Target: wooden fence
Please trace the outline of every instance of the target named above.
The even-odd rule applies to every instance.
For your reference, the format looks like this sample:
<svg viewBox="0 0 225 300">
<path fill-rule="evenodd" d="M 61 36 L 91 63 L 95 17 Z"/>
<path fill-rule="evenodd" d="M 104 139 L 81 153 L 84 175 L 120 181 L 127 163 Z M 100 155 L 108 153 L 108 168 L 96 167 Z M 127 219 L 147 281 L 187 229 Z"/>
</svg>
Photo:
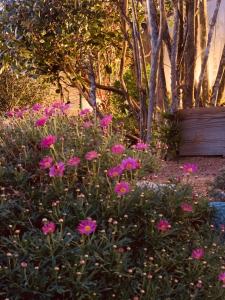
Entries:
<svg viewBox="0 0 225 300">
<path fill-rule="evenodd" d="M 198 108 L 182 110 L 178 111 L 178 117 L 180 121 L 181 127 L 181 137 L 180 156 L 214 156 L 218 155 L 225 156 L 225 107 L 213 107 L 211 108 Z"/>
</svg>

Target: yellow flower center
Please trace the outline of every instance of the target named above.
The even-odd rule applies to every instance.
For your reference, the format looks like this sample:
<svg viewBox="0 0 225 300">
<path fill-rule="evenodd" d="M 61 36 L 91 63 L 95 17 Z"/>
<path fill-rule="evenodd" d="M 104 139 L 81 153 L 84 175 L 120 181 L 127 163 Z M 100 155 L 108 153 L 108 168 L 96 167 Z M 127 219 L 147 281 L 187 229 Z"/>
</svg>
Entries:
<svg viewBox="0 0 225 300">
<path fill-rule="evenodd" d="M 121 193 L 125 193 L 126 192 L 126 188 L 125 187 L 121 187 L 120 190 Z"/>
<path fill-rule="evenodd" d="M 186 170 L 190 173 L 194 172 L 193 171 L 193 169 L 191 167 Z"/>
<path fill-rule="evenodd" d="M 130 163 L 128 163 L 127 166 L 128 169 L 131 169 L 132 168 L 132 164 Z"/>
<path fill-rule="evenodd" d="M 88 225 L 86 225 L 84 229 L 85 229 L 86 232 L 89 232 L 91 229 L 92 228 Z"/>
</svg>

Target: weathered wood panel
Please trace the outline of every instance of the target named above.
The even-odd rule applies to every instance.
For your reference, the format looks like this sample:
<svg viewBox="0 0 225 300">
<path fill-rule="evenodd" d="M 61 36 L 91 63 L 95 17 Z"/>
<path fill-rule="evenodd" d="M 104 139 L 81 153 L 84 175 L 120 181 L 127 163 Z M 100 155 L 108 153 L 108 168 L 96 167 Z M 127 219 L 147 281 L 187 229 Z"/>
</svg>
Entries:
<svg viewBox="0 0 225 300">
<path fill-rule="evenodd" d="M 178 116 L 180 120 L 181 128 L 181 137 L 180 156 L 205 156 L 221 155 L 225 156 L 225 107 L 214 107 L 212 108 L 199 108 L 186 110 L 182 110 L 178 112 Z"/>
</svg>

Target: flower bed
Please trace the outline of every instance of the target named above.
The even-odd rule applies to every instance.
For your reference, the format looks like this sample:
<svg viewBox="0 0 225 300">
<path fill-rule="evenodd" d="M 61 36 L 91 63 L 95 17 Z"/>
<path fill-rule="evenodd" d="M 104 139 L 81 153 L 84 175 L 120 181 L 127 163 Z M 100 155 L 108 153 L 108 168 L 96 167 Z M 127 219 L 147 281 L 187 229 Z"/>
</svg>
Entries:
<svg viewBox="0 0 225 300">
<path fill-rule="evenodd" d="M 218 243 L 221 233 L 217 234 L 211 224 L 211 210 L 203 199 L 194 199 L 190 189 L 180 184 L 173 189 L 165 187 L 163 193 L 143 187 L 137 187 L 137 182 L 146 171 L 153 171 L 157 166 L 157 162 L 146 145 L 140 142 L 133 147 L 127 148 L 123 130 L 120 125 L 112 131 L 112 116 L 107 116 L 98 121 L 88 110 L 83 110 L 77 118 L 67 116 L 68 106 L 56 103 L 46 109 L 38 106 L 20 111 L 7 113 L 10 118 L 3 119 L 4 126 L 0 129 L 0 151 L 1 155 L 0 176 L 1 191 L 0 222 L 0 299 L 114 299 L 125 300 L 150 299 L 154 300 L 177 299 L 224 299 L 225 295 L 223 287 L 225 280 L 224 246 Z"/>
</svg>

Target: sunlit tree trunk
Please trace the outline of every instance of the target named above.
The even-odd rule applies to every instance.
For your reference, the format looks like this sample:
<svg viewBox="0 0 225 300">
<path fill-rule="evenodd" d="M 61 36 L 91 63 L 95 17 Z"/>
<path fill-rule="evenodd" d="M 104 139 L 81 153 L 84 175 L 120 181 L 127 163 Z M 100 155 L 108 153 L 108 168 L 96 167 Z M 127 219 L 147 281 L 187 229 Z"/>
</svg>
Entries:
<svg viewBox="0 0 225 300">
<path fill-rule="evenodd" d="M 201 61 L 203 61 L 204 55 L 204 51 L 206 47 L 207 43 L 207 1 L 205 0 L 200 0 L 199 3 L 199 19 L 200 41 Z M 208 103 L 209 101 L 209 91 L 208 72 L 208 67 L 206 66 L 205 72 L 202 84 L 202 95 L 203 103 Z"/>
<path fill-rule="evenodd" d="M 148 21 L 151 31 L 151 68 L 149 84 L 149 104 L 148 108 L 147 129 L 147 136 L 146 140 L 149 144 L 152 138 L 152 134 L 153 116 L 155 108 L 156 87 L 157 85 L 157 75 L 159 63 L 159 55 L 162 42 L 163 31 L 164 11 L 164 0 L 160 0 L 160 25 L 158 31 L 157 20 L 157 13 L 154 0 L 147 0 Z"/>
<path fill-rule="evenodd" d="M 190 108 L 193 106 L 194 90 L 194 84 L 195 62 L 195 28 L 195 0 L 186 0 L 186 6 L 187 32 L 184 56 L 184 75 L 183 96 L 183 107 L 186 108 Z"/>
<path fill-rule="evenodd" d="M 220 90 L 221 84 L 223 84 L 223 79 L 222 81 L 225 71 L 225 43 L 224 46 L 220 62 L 216 78 L 215 82 L 213 86 L 211 99 L 211 103 L 215 106 L 216 106 L 218 102 L 218 98 Z"/>
<path fill-rule="evenodd" d="M 196 106 L 199 106 L 200 101 L 201 91 L 203 81 L 205 74 L 206 69 L 209 55 L 212 39 L 215 25 L 216 23 L 220 5 L 221 4 L 221 0 L 217 0 L 216 5 L 212 19 L 209 29 L 207 44 L 202 61 L 201 67 L 201 71 L 199 77 L 198 83 L 196 91 Z"/>
</svg>

